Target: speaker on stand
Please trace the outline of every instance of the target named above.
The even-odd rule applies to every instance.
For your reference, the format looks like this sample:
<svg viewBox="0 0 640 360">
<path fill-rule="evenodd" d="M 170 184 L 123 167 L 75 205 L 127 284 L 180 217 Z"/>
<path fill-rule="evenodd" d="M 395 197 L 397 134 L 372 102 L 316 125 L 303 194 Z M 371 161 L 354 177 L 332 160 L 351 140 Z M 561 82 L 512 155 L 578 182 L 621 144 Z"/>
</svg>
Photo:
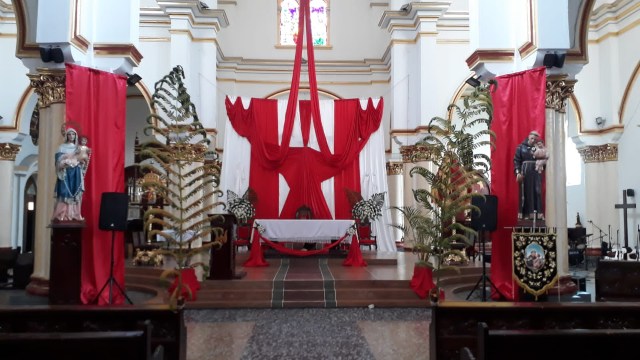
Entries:
<svg viewBox="0 0 640 360">
<path fill-rule="evenodd" d="M 480 250 L 482 258 L 482 275 L 468 295 L 466 300 L 469 300 L 472 294 L 482 285 L 482 302 L 487 301 L 487 293 L 486 288 L 488 283 L 501 298 L 506 298 L 500 292 L 487 275 L 486 268 L 487 259 L 486 248 L 486 232 L 496 231 L 497 227 L 497 209 L 498 200 L 496 195 L 486 195 L 483 197 L 472 197 L 471 204 L 481 211 L 473 210 L 471 213 L 471 220 L 470 227 L 478 232 Z"/>
<path fill-rule="evenodd" d="M 98 303 L 100 297 L 107 287 L 109 287 L 109 297 L 108 304 L 113 304 L 113 287 L 115 286 L 130 304 L 134 304 L 124 290 L 114 277 L 114 257 L 115 231 L 127 231 L 127 218 L 129 197 L 127 193 L 107 192 L 103 192 L 101 200 L 99 223 L 99 229 L 112 232 L 111 242 L 110 275 L 109 277 L 96 296 L 94 302 Z"/>
</svg>

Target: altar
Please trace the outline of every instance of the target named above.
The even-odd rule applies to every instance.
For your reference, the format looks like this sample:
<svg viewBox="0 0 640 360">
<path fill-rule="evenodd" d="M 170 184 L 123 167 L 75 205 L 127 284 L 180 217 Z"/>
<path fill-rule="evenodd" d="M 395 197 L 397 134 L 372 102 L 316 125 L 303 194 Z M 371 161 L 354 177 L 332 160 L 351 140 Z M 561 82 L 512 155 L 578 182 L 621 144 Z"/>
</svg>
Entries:
<svg viewBox="0 0 640 360">
<path fill-rule="evenodd" d="M 355 227 L 355 221 L 351 219 L 349 220 L 335 220 L 325 219 L 321 220 L 315 219 L 255 219 L 254 233 L 257 227 L 262 227 L 263 229 L 261 236 L 272 241 L 293 242 L 309 243 L 312 242 L 328 242 L 342 238 L 351 227 Z"/>
<path fill-rule="evenodd" d="M 351 244 L 346 258 L 343 263 L 344 266 L 367 266 L 366 262 L 362 258 L 354 219 L 349 220 L 283 219 L 255 219 L 251 237 L 252 245 L 249 258 L 243 265 L 244 267 L 269 266 L 268 262 L 265 261 L 261 243 L 270 247 L 280 253 L 297 256 L 307 256 L 325 253 L 329 250 L 339 245 L 343 240 Z M 322 249 L 301 251 L 286 247 L 279 242 L 295 242 L 302 243 L 313 242 L 332 243 L 324 245 Z"/>
</svg>

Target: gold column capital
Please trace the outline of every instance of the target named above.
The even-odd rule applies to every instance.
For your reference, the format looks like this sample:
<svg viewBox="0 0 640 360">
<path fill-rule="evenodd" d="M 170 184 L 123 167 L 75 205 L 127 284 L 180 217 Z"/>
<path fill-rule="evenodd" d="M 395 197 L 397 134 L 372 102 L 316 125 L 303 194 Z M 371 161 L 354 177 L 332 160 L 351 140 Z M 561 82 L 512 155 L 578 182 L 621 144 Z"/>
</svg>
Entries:
<svg viewBox="0 0 640 360">
<path fill-rule="evenodd" d="M 45 108 L 55 103 L 64 103 L 66 100 L 66 88 L 65 84 L 66 80 L 66 74 L 64 69 L 38 69 L 38 74 L 28 74 L 30 81 L 31 87 L 33 87 L 35 92 L 38 96 L 38 108 Z"/>
<path fill-rule="evenodd" d="M 402 155 L 403 162 L 412 162 L 427 161 L 432 158 L 432 154 L 433 148 L 423 145 L 411 145 L 409 146 L 401 146 L 400 151 Z"/>
<path fill-rule="evenodd" d="M 187 161 L 192 162 L 203 162 L 204 164 L 206 154 L 208 149 L 206 145 L 202 144 L 177 144 L 173 143 L 175 144 L 170 144 L 170 147 L 174 156 L 175 156 L 175 160 Z"/>
<path fill-rule="evenodd" d="M 16 156 L 20 149 L 21 145 L 10 143 L 0 143 L 0 161 L 5 160 L 11 161 L 15 161 Z"/>
<path fill-rule="evenodd" d="M 387 175 L 402 175 L 403 173 L 403 163 L 399 162 L 387 162 L 386 165 Z"/>
<path fill-rule="evenodd" d="M 605 144 L 603 145 L 596 145 L 588 146 L 578 149 L 579 152 L 582 158 L 585 163 L 590 163 L 612 161 L 618 161 L 618 144 Z"/>
<path fill-rule="evenodd" d="M 573 93 L 576 80 L 570 80 L 563 78 L 566 76 L 557 76 L 553 77 L 551 76 L 547 78 L 546 87 L 546 98 L 545 103 L 546 107 L 562 113 L 566 113 L 566 101 Z"/>
</svg>

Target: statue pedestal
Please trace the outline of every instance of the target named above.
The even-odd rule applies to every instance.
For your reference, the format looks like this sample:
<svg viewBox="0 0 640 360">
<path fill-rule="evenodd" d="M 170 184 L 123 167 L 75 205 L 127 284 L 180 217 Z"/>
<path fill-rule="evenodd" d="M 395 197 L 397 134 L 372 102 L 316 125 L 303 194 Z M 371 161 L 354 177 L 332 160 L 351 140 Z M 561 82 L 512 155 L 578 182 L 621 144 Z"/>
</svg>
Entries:
<svg viewBox="0 0 640 360">
<path fill-rule="evenodd" d="M 50 226 L 52 230 L 51 241 L 51 252 L 49 290 L 49 304 L 54 305 L 77 305 L 81 304 L 80 294 L 81 292 L 81 275 L 82 271 L 81 267 L 82 249 L 82 230 L 87 225 L 82 221 L 77 222 L 54 222 Z"/>
</svg>

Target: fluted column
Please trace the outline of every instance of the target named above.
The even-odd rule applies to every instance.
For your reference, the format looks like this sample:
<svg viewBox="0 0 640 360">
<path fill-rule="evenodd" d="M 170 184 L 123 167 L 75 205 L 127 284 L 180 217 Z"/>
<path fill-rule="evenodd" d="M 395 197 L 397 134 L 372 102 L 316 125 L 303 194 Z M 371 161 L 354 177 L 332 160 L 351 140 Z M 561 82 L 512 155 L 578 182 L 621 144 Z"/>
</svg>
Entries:
<svg viewBox="0 0 640 360">
<path fill-rule="evenodd" d="M 389 205 L 392 207 L 401 207 L 404 205 L 403 172 L 403 163 L 399 162 L 387 162 L 386 165 L 389 196 Z M 402 225 L 404 222 L 402 215 L 398 210 L 391 210 L 390 214 L 391 216 L 391 224 Z M 398 229 L 392 227 L 392 236 L 395 241 L 400 241 L 403 236 L 402 232 Z"/>
<path fill-rule="evenodd" d="M 616 229 L 619 222 L 620 211 L 614 211 L 613 204 L 618 203 L 620 195 L 618 189 L 618 145 L 614 143 L 609 144 L 586 146 L 579 149 L 578 150 L 585 164 L 585 185 L 587 197 L 586 198 L 586 214 L 587 223 L 583 224 L 587 227 L 587 232 L 593 234 L 592 240 L 598 239 L 600 232 L 599 227 L 603 232 L 606 237 L 588 244 L 589 247 L 601 248 L 601 241 L 608 241 L 610 235 L 615 241 L 615 234 L 610 227 L 612 224 Z"/>
<path fill-rule="evenodd" d="M 546 104 L 546 131 L 545 138 L 550 156 L 546 170 L 546 199 L 545 203 L 546 223 L 548 227 L 555 227 L 557 231 L 557 269 L 560 276 L 568 274 L 568 250 L 566 178 L 565 145 L 566 100 L 573 92 L 575 80 L 567 80 L 561 77 L 549 77 L 547 81 Z"/>
<path fill-rule="evenodd" d="M 40 113 L 38 155 L 38 169 L 37 186 L 38 192 L 36 208 L 34 251 L 34 271 L 31 277 L 31 281 L 27 288 L 28 293 L 39 295 L 48 295 L 49 287 L 50 247 L 51 230 L 49 227 L 54 206 L 54 192 L 56 175 L 54 155 L 63 138 L 60 131 L 65 119 L 65 74 L 64 69 L 38 69 L 38 73 L 28 75 L 38 97 L 38 105 Z"/>
<path fill-rule="evenodd" d="M 403 192 L 404 206 L 410 206 L 417 207 L 417 203 L 414 197 L 413 192 L 414 189 L 425 189 L 430 190 L 430 185 L 424 177 L 410 175 L 411 171 L 414 167 L 422 167 L 433 170 L 433 165 L 431 161 L 429 161 L 429 153 L 425 146 L 419 146 L 413 145 L 411 146 L 402 146 L 400 150 L 403 161 Z M 405 247 L 409 248 L 413 248 L 414 240 L 410 232 L 404 234 L 404 239 Z"/>
<path fill-rule="evenodd" d="M 5 191 L 13 188 L 13 173 L 15 160 L 16 156 L 20 149 L 20 145 L 9 143 L 0 143 L 0 189 L 6 189 L 0 193 L 0 214 L 4 214 L 0 218 L 0 248 L 12 247 L 11 235 L 12 231 L 12 207 L 13 194 L 9 191 Z"/>
</svg>

